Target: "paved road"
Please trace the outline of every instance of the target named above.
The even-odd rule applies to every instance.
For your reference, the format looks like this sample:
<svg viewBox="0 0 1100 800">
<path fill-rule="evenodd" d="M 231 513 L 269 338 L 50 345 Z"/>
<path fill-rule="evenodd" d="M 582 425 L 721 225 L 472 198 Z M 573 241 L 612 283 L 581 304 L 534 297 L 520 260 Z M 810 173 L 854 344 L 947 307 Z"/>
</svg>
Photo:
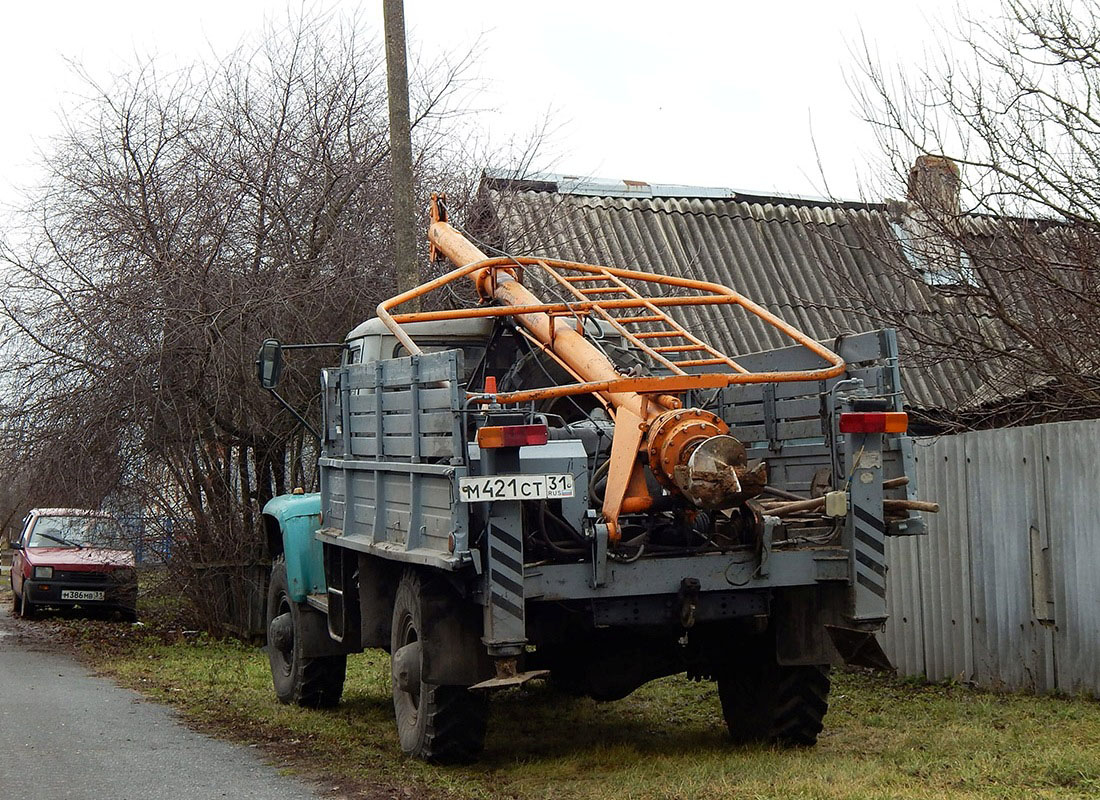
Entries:
<svg viewBox="0 0 1100 800">
<path fill-rule="evenodd" d="M 169 710 L 96 676 L 64 654 L 52 652 L 47 643 L 26 634 L 31 623 L 10 619 L 7 602 L 0 611 L 0 795 L 7 797 L 73 798 L 79 800 L 211 800 L 224 797 L 264 800 L 304 800 L 320 797 L 314 790 L 296 779 L 280 776 L 276 768 L 264 763 L 256 750 L 209 738 L 186 729 Z"/>
</svg>

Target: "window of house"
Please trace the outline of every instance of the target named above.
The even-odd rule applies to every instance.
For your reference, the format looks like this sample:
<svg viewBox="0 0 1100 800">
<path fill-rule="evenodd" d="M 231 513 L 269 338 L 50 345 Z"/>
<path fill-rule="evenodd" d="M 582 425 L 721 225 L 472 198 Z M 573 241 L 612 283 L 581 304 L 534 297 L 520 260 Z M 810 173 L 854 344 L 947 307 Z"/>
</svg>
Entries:
<svg viewBox="0 0 1100 800">
<path fill-rule="evenodd" d="M 977 277 L 970 256 L 965 250 L 952 242 L 944 241 L 938 245 L 930 243 L 926 248 L 918 247 L 911 237 L 910 233 L 901 222 L 891 221 L 891 228 L 900 245 L 904 256 L 911 267 L 920 274 L 926 284 L 933 287 L 944 286 L 978 286 Z M 938 246 L 943 249 L 945 257 L 937 264 L 932 262 L 927 252 L 921 252 Z M 957 257 L 947 257 L 951 250 L 957 250 Z"/>
</svg>

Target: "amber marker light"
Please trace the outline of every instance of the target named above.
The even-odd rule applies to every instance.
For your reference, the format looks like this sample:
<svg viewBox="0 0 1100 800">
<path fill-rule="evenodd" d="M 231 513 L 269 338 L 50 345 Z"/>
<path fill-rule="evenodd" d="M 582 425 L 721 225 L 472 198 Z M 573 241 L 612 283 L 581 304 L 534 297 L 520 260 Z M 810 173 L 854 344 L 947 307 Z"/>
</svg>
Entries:
<svg viewBox="0 0 1100 800">
<path fill-rule="evenodd" d="M 533 445 L 545 445 L 548 440 L 548 427 L 544 424 L 534 424 L 533 425 L 499 426 L 481 427 L 477 433 L 477 443 L 480 448 L 485 449 L 528 446 Z"/>
</svg>

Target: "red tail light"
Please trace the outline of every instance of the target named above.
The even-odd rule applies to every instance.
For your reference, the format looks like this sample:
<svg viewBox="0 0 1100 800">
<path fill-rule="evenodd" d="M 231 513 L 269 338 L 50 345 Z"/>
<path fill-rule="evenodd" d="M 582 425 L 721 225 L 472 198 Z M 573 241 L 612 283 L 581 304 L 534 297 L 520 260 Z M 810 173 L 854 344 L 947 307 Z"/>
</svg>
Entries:
<svg viewBox="0 0 1100 800">
<path fill-rule="evenodd" d="M 477 433 L 477 442 L 480 448 L 492 448 L 515 447 L 546 444 L 548 440 L 548 430 L 545 424 L 487 427 L 480 428 Z"/>
<path fill-rule="evenodd" d="M 904 433 L 907 429 L 908 421 L 906 412 L 852 412 L 840 414 L 839 429 L 841 433 Z"/>
</svg>

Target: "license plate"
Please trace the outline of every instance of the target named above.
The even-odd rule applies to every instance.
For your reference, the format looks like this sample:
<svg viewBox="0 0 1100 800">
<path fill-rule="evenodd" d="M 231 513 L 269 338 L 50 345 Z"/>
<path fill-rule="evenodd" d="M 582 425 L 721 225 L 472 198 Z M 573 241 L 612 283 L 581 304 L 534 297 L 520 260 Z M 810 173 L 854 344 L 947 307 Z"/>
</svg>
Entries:
<svg viewBox="0 0 1100 800">
<path fill-rule="evenodd" d="M 105 591 L 72 590 L 61 590 L 61 600 L 86 601 L 103 601 L 105 598 Z"/>
<path fill-rule="evenodd" d="M 468 477 L 459 479 L 459 493 L 462 502 L 485 502 L 501 500 L 533 500 L 571 498 L 575 495 L 574 478 L 572 474 L 546 474 L 542 475 L 505 475 L 482 477 Z"/>
</svg>

